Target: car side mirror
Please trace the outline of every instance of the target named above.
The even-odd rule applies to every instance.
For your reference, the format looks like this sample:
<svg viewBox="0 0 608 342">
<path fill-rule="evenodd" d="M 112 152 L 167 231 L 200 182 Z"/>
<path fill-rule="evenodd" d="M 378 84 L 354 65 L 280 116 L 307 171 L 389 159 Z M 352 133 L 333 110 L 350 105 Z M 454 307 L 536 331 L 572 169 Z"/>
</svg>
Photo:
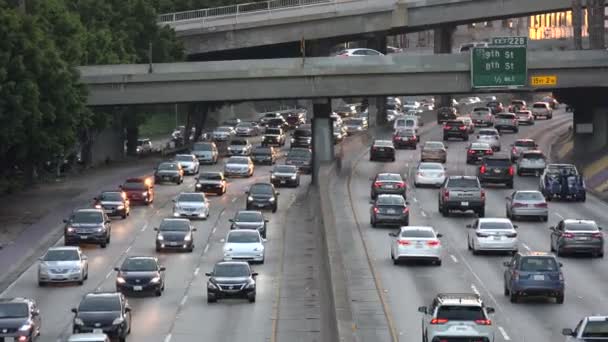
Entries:
<svg viewBox="0 0 608 342">
<path fill-rule="evenodd" d="M 76 313 L 78 312 L 76 308 L 73 308 L 72 307 L 71 312 Z"/>
<path fill-rule="evenodd" d="M 82 257 L 82 260 L 88 260 L 88 257 L 86 255 L 82 255 L 81 259 Z"/>
<path fill-rule="evenodd" d="M 559 267 L 563 267 L 563 265 L 560 261 L 558 264 L 559 264 Z"/>
<path fill-rule="evenodd" d="M 440 233 L 436 235 L 438 239 L 439 238 L 444 237 L 442 236 L 444 235 Z"/>
<path fill-rule="evenodd" d="M 93 199 L 94 201 L 98 201 L 99 200 L 98 197 L 94 197 Z"/>
<path fill-rule="evenodd" d="M 478 140 L 480 137 L 480 135 L 477 135 Z"/>
<path fill-rule="evenodd" d="M 131 312 L 132 311 L 131 307 L 125 307 L 125 312 Z"/>
<path fill-rule="evenodd" d="M 602 231 L 603 229 L 603 227 L 598 227 L 598 230 Z"/>
<path fill-rule="evenodd" d="M 172 199 L 172 202 L 175 203 L 176 201 L 176 199 Z"/>
<path fill-rule="evenodd" d="M 32 312 L 32 316 L 39 316 L 40 312 L 37 310 L 33 311 Z"/>
<path fill-rule="evenodd" d="M 264 219 L 264 222 L 267 223 L 270 221 L 268 219 Z"/>
<path fill-rule="evenodd" d="M 160 229 L 158 227 L 154 227 L 153 229 L 154 231 L 158 231 Z"/>
<path fill-rule="evenodd" d="M 374 178 L 373 177 L 369 177 L 368 180 L 373 181 L 374 181 Z"/>
<path fill-rule="evenodd" d="M 375 203 L 372 199 L 371 201 L 370 199 L 369 204 L 375 204 Z"/>
<path fill-rule="evenodd" d="M 492 307 L 486 307 L 486 312 L 489 314 L 495 313 L 495 309 Z"/>
<path fill-rule="evenodd" d="M 197 228 L 192 228 L 192 231 L 197 231 Z"/>
<path fill-rule="evenodd" d="M 422 306 L 418 307 L 418 312 L 425 313 L 423 314 L 427 314 L 427 307 L 425 306 Z"/>
<path fill-rule="evenodd" d="M 252 272 L 252 277 L 254 277 L 258 276 L 258 272 Z"/>
<path fill-rule="evenodd" d="M 392 237 L 397 237 L 397 233 L 393 232 L 388 233 L 388 235 Z"/>
<path fill-rule="evenodd" d="M 511 198 L 509 196 L 505 196 L 505 199 L 508 200 Z"/>
<path fill-rule="evenodd" d="M 65 223 L 66 223 L 69 221 L 66 219 L 61 220 Z"/>
<path fill-rule="evenodd" d="M 211 277 L 213 274 L 212 272 L 207 272 L 206 271 L 205 276 Z"/>
<path fill-rule="evenodd" d="M 405 202 L 406 205 L 410 205 L 410 202 L 408 201 Z"/>
<path fill-rule="evenodd" d="M 518 229 L 518 225 L 513 225 L 514 230 L 515 229 Z"/>
<path fill-rule="evenodd" d="M 163 271 L 166 271 L 166 267 L 165 266 L 162 266 L 158 269 L 162 272 Z"/>
<path fill-rule="evenodd" d="M 199 177 L 195 177 L 194 180 L 199 181 Z"/>
<path fill-rule="evenodd" d="M 115 267 L 113 268 L 115 272 L 116 270 L 117 272 L 120 271 L 119 267 Z"/>
<path fill-rule="evenodd" d="M 243 193 L 248 194 L 249 194 L 249 191 L 246 191 Z"/>
<path fill-rule="evenodd" d="M 564 328 L 562 331 L 562 335 L 569 336 L 575 336 L 573 330 L 570 328 Z"/>
<path fill-rule="evenodd" d="M 503 264 L 503 266 L 508 267 L 512 266 L 511 265 L 511 261 L 504 261 Z"/>
<path fill-rule="evenodd" d="M 556 230 L 554 226 L 552 226 L 548 228 L 550 229 L 548 230 L 555 231 Z"/>
<path fill-rule="evenodd" d="M 472 226 L 473 225 L 470 224 L 466 225 L 466 228 L 472 228 Z"/>
<path fill-rule="evenodd" d="M 234 219 L 229 219 L 228 221 L 232 223 L 234 223 Z"/>
<path fill-rule="evenodd" d="M 280 192 L 276 192 L 276 196 L 279 196 L 280 194 Z"/>
</svg>

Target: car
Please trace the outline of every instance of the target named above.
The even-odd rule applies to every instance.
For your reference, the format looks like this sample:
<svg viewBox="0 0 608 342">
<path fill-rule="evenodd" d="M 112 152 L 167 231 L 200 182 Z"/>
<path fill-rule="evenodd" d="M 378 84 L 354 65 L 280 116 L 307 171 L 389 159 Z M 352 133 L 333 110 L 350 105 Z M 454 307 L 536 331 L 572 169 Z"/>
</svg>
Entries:
<svg viewBox="0 0 608 342">
<path fill-rule="evenodd" d="M 300 184 L 300 175 L 298 167 L 291 165 L 277 165 L 270 171 L 270 182 L 276 187 L 285 186 L 298 187 Z"/>
<path fill-rule="evenodd" d="M 373 178 L 371 178 L 372 182 L 371 186 L 370 195 L 371 199 L 375 199 L 381 194 L 396 194 L 406 198 L 407 186 L 400 174 L 396 173 L 379 173 Z"/>
<path fill-rule="evenodd" d="M 566 328 L 561 331 L 563 335 L 567 336 L 566 342 L 602 341 L 608 340 L 608 316 L 587 316 L 580 320 L 575 329 Z"/>
<path fill-rule="evenodd" d="M 254 174 L 255 166 L 253 162 L 250 157 L 244 156 L 231 156 L 226 162 L 224 168 L 224 175 L 227 177 L 252 177 Z"/>
<path fill-rule="evenodd" d="M 292 165 L 297 166 L 300 171 L 305 174 L 312 174 L 312 158 L 313 154 L 311 149 L 303 148 L 291 148 L 287 154 L 285 162 L 286 165 Z"/>
<path fill-rule="evenodd" d="M 449 120 L 444 123 L 443 128 L 443 140 L 446 141 L 450 138 L 458 138 L 464 141 L 469 141 L 469 131 L 467 127 L 464 122 L 457 120 Z"/>
<path fill-rule="evenodd" d="M 209 277 L 207 284 L 207 303 L 213 303 L 222 298 L 245 298 L 254 303 L 256 299 L 256 283 L 255 278 L 259 273 L 251 271 L 250 265 L 246 262 L 240 261 L 222 261 L 215 264 L 213 271 L 204 274 Z"/>
<path fill-rule="evenodd" d="M 478 218 L 472 224 L 466 225 L 467 230 L 467 244 L 468 248 L 473 254 L 477 254 L 481 251 L 505 251 L 513 254 L 518 251 L 518 235 L 516 230 L 517 226 L 512 224 L 511 220 L 506 218 Z"/>
<path fill-rule="evenodd" d="M 265 260 L 264 238 L 262 237 L 257 229 L 253 229 L 245 230 L 241 229 L 239 230 L 232 230 L 227 233 L 223 249 L 223 261 L 230 261 L 234 260 L 241 261 L 247 261 L 253 263 L 263 264 Z"/>
<path fill-rule="evenodd" d="M 252 146 L 250 142 L 246 139 L 242 138 L 238 138 L 236 139 L 232 139 L 229 144 L 227 149 L 228 151 L 228 156 L 249 156 L 252 151 Z"/>
<path fill-rule="evenodd" d="M 196 142 L 193 146 L 191 153 L 196 156 L 200 163 L 213 164 L 217 164 L 219 157 L 219 153 L 216 144 L 213 142 Z"/>
<path fill-rule="evenodd" d="M 223 121 L 221 124 L 222 126 L 226 126 L 234 128 L 235 127 L 240 123 L 241 123 L 241 119 L 234 117 L 236 118 L 231 118 Z"/>
<path fill-rule="evenodd" d="M 127 337 L 131 331 L 132 322 L 131 313 L 131 308 L 123 294 L 116 292 L 97 292 L 85 294 L 80 302 L 78 307 L 71 310 L 74 314 L 72 329 L 74 334 L 81 333 L 104 333 L 110 337 L 116 339 L 120 342 L 125 342 Z"/>
<path fill-rule="evenodd" d="M 494 124 L 494 117 L 491 107 L 475 107 L 472 111 L 470 116 L 475 126 L 479 126 L 492 127 Z"/>
<path fill-rule="evenodd" d="M 579 173 L 575 165 L 569 164 L 547 164 L 540 177 L 539 182 L 539 189 L 543 194 L 547 200 L 551 200 L 556 199 L 580 201 L 584 202 L 586 199 L 586 194 L 585 183 L 582 176 Z"/>
<path fill-rule="evenodd" d="M 503 263 L 505 267 L 503 279 L 504 279 L 504 295 L 509 296 L 512 303 L 516 303 L 521 297 L 528 296 L 543 296 L 555 298 L 557 304 L 563 304 L 564 300 L 565 286 L 564 276 L 561 269 L 562 265 L 553 254 L 543 252 L 529 251 L 516 253 L 510 260 Z"/>
<path fill-rule="evenodd" d="M 247 210 L 238 210 L 233 219 L 228 219 L 231 223 L 230 230 L 241 229 L 253 229 L 258 230 L 262 238 L 267 239 L 267 224 L 269 220 L 265 219 L 261 211 Z"/>
<path fill-rule="evenodd" d="M 369 161 L 387 160 L 387 159 L 393 162 L 396 160 L 395 148 L 391 140 L 374 140 L 370 148 L 369 157 Z"/>
<path fill-rule="evenodd" d="M 160 265 L 158 258 L 150 256 L 130 256 L 124 260 L 120 267 L 113 268 L 117 272 L 116 279 L 116 291 L 126 295 L 131 294 L 140 294 L 151 293 L 157 296 L 161 296 L 165 289 L 165 267 Z"/>
<path fill-rule="evenodd" d="M 105 334 L 101 333 L 81 333 L 79 334 L 73 334 L 68 338 L 67 342 L 110 342 L 110 341 L 109 337 Z"/>
<path fill-rule="evenodd" d="M 282 128 L 268 127 L 265 130 L 262 142 L 262 146 L 284 146 L 286 138 Z"/>
<path fill-rule="evenodd" d="M 484 156 L 478 170 L 478 177 L 481 184 L 491 183 L 494 184 L 504 184 L 509 189 L 513 188 L 515 170 L 508 156 L 496 155 Z"/>
<path fill-rule="evenodd" d="M 523 152 L 533 150 L 535 150 L 539 147 L 533 139 L 517 139 L 511 146 L 510 157 L 511 155 L 511 160 L 514 164 L 517 161 Z"/>
<path fill-rule="evenodd" d="M 260 119 L 259 121 L 261 126 L 266 127 L 269 120 L 283 118 L 283 117 L 280 113 L 274 112 L 268 112 L 270 113 L 265 113 Z"/>
<path fill-rule="evenodd" d="M 515 112 L 515 114 L 520 125 L 524 124 L 529 125 L 534 125 L 535 121 L 534 116 L 533 116 L 531 111 L 529 110 L 520 110 Z"/>
<path fill-rule="evenodd" d="M 454 107 L 442 107 L 437 110 L 437 124 L 442 124 L 448 121 L 455 120 L 458 116 L 458 112 L 456 108 Z"/>
<path fill-rule="evenodd" d="M 249 190 L 244 193 L 248 195 L 246 201 L 246 210 L 253 210 L 253 208 L 260 209 L 271 209 L 273 213 L 277 211 L 278 207 L 278 200 L 279 192 L 276 191 L 274 186 L 270 183 L 255 183 L 250 186 Z"/>
<path fill-rule="evenodd" d="M 515 133 L 519 133 L 519 122 L 515 114 L 503 112 L 495 114 L 494 128 L 500 131 L 509 130 Z"/>
<path fill-rule="evenodd" d="M 499 131 L 493 128 L 488 128 L 484 129 L 480 129 L 477 136 L 477 142 L 489 144 L 494 152 L 502 151 L 501 150 L 500 135 Z"/>
<path fill-rule="evenodd" d="M 486 103 L 486 107 L 489 107 L 491 110 L 493 115 L 501 112 L 505 109 L 504 108 L 503 104 L 499 101 L 490 101 Z"/>
<path fill-rule="evenodd" d="M 264 164 L 273 165 L 278 158 L 278 151 L 272 146 L 257 146 L 253 148 L 250 156 L 254 164 Z"/>
<path fill-rule="evenodd" d="M 549 103 L 543 102 L 536 102 L 532 105 L 531 109 L 532 113 L 533 116 L 536 121 L 539 117 L 543 117 L 547 119 L 547 120 L 552 119 L 553 113 L 553 111 Z"/>
<path fill-rule="evenodd" d="M 463 341 L 495 342 L 496 330 L 489 315 L 494 313 L 495 309 L 485 305 L 479 294 L 473 293 L 439 293 L 434 298 L 430 306 L 422 306 L 418 308 L 418 311 L 424 314 L 422 321 L 422 340 L 426 342 Z"/>
<path fill-rule="evenodd" d="M 467 148 L 467 152 L 466 161 L 467 164 L 473 164 L 478 162 L 482 160 L 486 156 L 493 156 L 494 152 L 490 145 L 486 143 L 475 142 L 470 144 Z"/>
<path fill-rule="evenodd" d="M 212 140 L 219 142 L 223 142 L 228 141 L 234 136 L 236 135 L 236 133 L 233 127 L 229 126 L 220 126 L 216 128 L 212 132 L 211 136 Z"/>
<path fill-rule="evenodd" d="M 430 261 L 435 265 L 439 266 L 443 263 L 441 258 L 442 248 L 439 238 L 443 235 L 437 233 L 432 227 L 420 226 L 407 226 L 400 228 L 398 232 L 388 233 L 391 238 L 390 254 L 392 261 L 396 265 L 405 260 L 415 260 Z"/>
<path fill-rule="evenodd" d="M 209 203 L 204 193 L 196 192 L 187 193 L 181 192 L 173 201 L 173 217 L 186 217 L 192 219 L 208 219 L 210 210 Z"/>
<path fill-rule="evenodd" d="M 444 167 L 441 163 L 427 162 L 421 162 L 418 166 L 416 171 L 414 183 L 416 187 L 428 186 L 432 186 L 439 187 L 445 182 L 446 176 L 446 171 Z"/>
<path fill-rule="evenodd" d="M 419 139 L 416 134 L 414 130 L 399 130 L 393 133 L 393 142 L 394 146 L 398 149 L 403 148 L 411 148 L 416 149 L 417 145 Z"/>
<path fill-rule="evenodd" d="M 213 172 L 209 171 L 198 174 L 200 175 L 195 178 L 196 182 L 195 184 L 194 191 L 198 192 L 209 193 L 214 193 L 219 196 L 221 196 L 225 194 L 227 190 L 227 181 L 224 176 L 223 172 Z"/>
<path fill-rule="evenodd" d="M 485 208 L 486 196 L 485 191 L 482 187 L 477 177 L 473 176 L 449 176 L 442 185 L 439 192 L 438 207 L 439 212 L 445 217 L 449 216 L 450 211 L 457 210 L 465 212 L 471 210 L 475 212 L 480 217 L 485 217 Z"/>
<path fill-rule="evenodd" d="M 111 221 L 102 209 L 78 209 L 73 211 L 69 218 L 62 221 L 65 223 L 64 232 L 64 242 L 66 246 L 77 244 L 97 244 L 104 248 L 110 243 L 111 233 Z"/>
<path fill-rule="evenodd" d="M 281 116 L 282 117 L 273 118 L 269 119 L 265 122 L 266 128 L 279 128 L 285 131 L 289 128 L 289 125 L 285 119 Z"/>
<path fill-rule="evenodd" d="M 15 297 L 11 298 L 0 298 L 0 327 L 0 341 L 30 342 L 40 336 L 41 328 L 41 315 L 36 301 L 32 299 L 23 297 Z"/>
<path fill-rule="evenodd" d="M 547 96 L 543 98 L 541 102 L 545 102 L 549 104 L 552 110 L 553 108 L 554 110 L 558 108 L 559 102 L 554 98 L 550 96 Z"/>
<path fill-rule="evenodd" d="M 303 124 L 296 128 L 291 137 L 290 142 L 290 148 L 299 147 L 307 148 L 312 149 L 312 128 L 310 124 Z"/>
<path fill-rule="evenodd" d="M 511 101 L 511 103 L 508 108 L 508 112 L 514 113 L 518 111 L 525 110 L 527 109 L 527 103 L 525 102 L 527 101 L 514 99 L 514 100 Z"/>
<path fill-rule="evenodd" d="M 253 122 L 241 122 L 237 124 L 235 128 L 235 132 L 236 136 L 243 137 L 253 137 L 258 135 L 260 131 L 258 125 Z"/>
<path fill-rule="evenodd" d="M 184 175 L 193 175 L 198 174 L 200 169 L 200 165 L 198 159 L 195 155 L 191 154 L 177 154 L 174 158 L 175 162 L 179 163 L 183 171 Z"/>
<path fill-rule="evenodd" d="M 380 225 L 390 225 L 409 226 L 409 204 L 402 195 L 385 194 L 381 194 L 374 200 L 370 201 L 371 206 L 370 211 L 370 225 L 375 228 Z"/>
<path fill-rule="evenodd" d="M 125 219 L 130 213 L 130 202 L 128 198 L 126 193 L 122 191 L 103 191 L 102 193 L 94 198 L 94 207 L 98 209 L 102 209 L 108 216 L 119 216 Z"/>
<path fill-rule="evenodd" d="M 156 251 L 159 252 L 170 249 L 175 250 L 186 250 L 187 252 L 191 252 L 195 249 L 193 234 L 198 229 L 193 227 L 189 219 L 181 218 L 164 218 L 161 222 L 159 226 L 153 229 L 157 232 L 155 237 L 156 245 Z"/>
<path fill-rule="evenodd" d="M 343 126 L 343 120 L 341 116 L 334 112 L 333 111 L 330 115 L 330 119 L 333 123 L 334 125 L 338 125 Z"/>
<path fill-rule="evenodd" d="M 406 115 L 395 119 L 393 125 L 393 129 L 395 132 L 407 129 L 413 130 L 415 132 L 413 133 L 418 133 L 419 126 L 419 121 L 417 116 L 410 115 Z"/>
<path fill-rule="evenodd" d="M 184 177 L 184 171 L 179 162 L 162 162 L 156 167 L 154 175 L 154 182 L 157 183 L 168 182 L 172 182 L 178 185 L 183 183 Z"/>
<path fill-rule="evenodd" d="M 145 178 L 129 178 L 119 187 L 126 195 L 131 204 L 135 202 L 142 202 L 147 205 L 153 203 L 155 197 L 154 184 L 152 178 Z"/>
<path fill-rule="evenodd" d="M 147 138 L 142 138 L 137 140 L 136 153 L 142 155 L 148 154 L 152 152 L 153 150 L 153 146 L 151 140 Z"/>
<path fill-rule="evenodd" d="M 384 56 L 384 54 L 378 51 L 372 49 L 364 48 L 354 48 L 352 49 L 346 49 L 341 51 L 336 54 L 336 56 L 341 57 L 356 57 L 377 56 Z"/>
<path fill-rule="evenodd" d="M 347 117 L 355 116 L 357 113 L 357 109 L 355 105 L 349 104 L 348 104 L 337 107 L 333 112 L 342 117 L 342 118 Z"/>
<path fill-rule="evenodd" d="M 342 142 L 347 135 L 346 129 L 343 125 L 339 124 L 334 124 L 333 127 L 333 134 L 334 144 L 338 144 L 338 143 Z"/>
<path fill-rule="evenodd" d="M 604 240 L 602 227 L 598 227 L 597 223 L 593 220 L 573 219 L 563 219 L 554 227 L 550 227 L 551 233 L 551 251 L 555 251 L 559 257 L 567 253 L 588 253 L 593 256 L 603 258 L 604 254 Z"/>
<path fill-rule="evenodd" d="M 521 153 L 520 157 L 517 161 L 517 174 L 520 176 L 530 173 L 534 174 L 538 176 L 546 167 L 546 158 L 541 150 L 529 150 Z"/>
<path fill-rule="evenodd" d="M 471 117 L 467 116 L 461 116 L 456 118 L 456 120 L 461 121 L 466 125 L 470 134 L 475 132 L 475 125 L 472 120 Z"/>
<path fill-rule="evenodd" d="M 361 133 L 368 130 L 368 123 L 366 119 L 361 117 L 362 118 L 348 118 L 343 121 L 343 124 L 346 130 L 347 134 L 348 135 L 352 135 Z"/>
<path fill-rule="evenodd" d="M 72 246 L 65 246 L 63 247 L 53 247 L 49 248 L 43 257 L 39 258 L 38 271 L 37 277 L 39 286 L 44 286 L 49 283 L 58 283 L 75 282 L 79 285 L 83 285 L 84 281 L 88 279 L 88 257 L 81 251 L 80 247 Z"/>
<path fill-rule="evenodd" d="M 540 191 L 532 190 L 521 190 L 519 191 L 515 191 L 509 196 L 505 197 L 506 201 L 506 217 L 514 221 L 520 218 L 527 218 L 531 217 L 538 218 L 544 222 L 548 221 L 548 206 L 544 197 Z"/>
<path fill-rule="evenodd" d="M 447 163 L 447 146 L 443 142 L 437 141 L 428 141 L 423 144 L 421 151 L 421 157 L 420 155 L 421 162 L 434 161 L 442 163 Z"/>
<path fill-rule="evenodd" d="M 286 120 L 289 127 L 290 128 L 295 128 L 301 125 L 306 123 L 306 112 L 304 109 L 303 111 L 297 110 L 298 111 L 291 112 L 287 115 Z"/>
</svg>

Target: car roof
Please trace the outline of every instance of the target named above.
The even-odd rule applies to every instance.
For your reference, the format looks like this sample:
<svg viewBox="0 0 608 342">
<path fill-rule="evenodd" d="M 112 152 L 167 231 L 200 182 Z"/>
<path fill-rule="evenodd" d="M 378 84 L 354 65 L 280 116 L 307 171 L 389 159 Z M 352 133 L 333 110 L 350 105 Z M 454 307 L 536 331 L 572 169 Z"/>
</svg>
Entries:
<svg viewBox="0 0 608 342">
<path fill-rule="evenodd" d="M 116 297 L 120 297 L 120 293 L 116 292 L 89 292 L 83 296 L 83 298 L 92 297 L 104 297 L 109 298 Z"/>
<path fill-rule="evenodd" d="M 103 333 L 80 333 L 78 334 L 74 334 L 69 337 L 68 341 L 71 342 L 79 342 L 102 341 L 106 341 L 107 337 L 107 335 Z"/>
<path fill-rule="evenodd" d="M 190 157 L 194 158 L 195 156 L 192 154 L 176 154 L 175 157 Z"/>
<path fill-rule="evenodd" d="M 239 210 L 235 213 L 237 214 L 242 213 L 253 213 L 260 214 L 264 215 L 263 214 L 261 211 L 257 210 Z"/>
<path fill-rule="evenodd" d="M 526 138 L 519 138 L 521 139 L 516 139 L 515 143 L 516 142 L 534 142 L 534 139 Z"/>
<path fill-rule="evenodd" d="M 377 177 L 384 176 L 397 176 L 401 177 L 402 176 L 398 173 L 382 172 L 376 175 Z"/>
<path fill-rule="evenodd" d="M 23 297 L 12 297 L 10 298 L 0 298 L 0 304 L 9 303 L 26 303 L 28 304 L 33 302 L 33 300 Z"/>
<path fill-rule="evenodd" d="M 424 165 L 437 165 L 442 167 L 443 168 L 444 168 L 443 164 L 438 162 L 419 162 L 421 163 L 417 166 L 420 167 Z"/>
<path fill-rule="evenodd" d="M 485 222 L 496 222 L 511 223 L 511 220 L 507 218 L 480 218 L 478 219 L 480 223 Z"/>
<path fill-rule="evenodd" d="M 523 152 L 523 154 L 542 154 L 544 153 L 540 150 L 530 150 Z"/>
<path fill-rule="evenodd" d="M 597 322 L 604 321 L 608 321 L 608 316 L 601 316 L 597 315 L 599 316 L 590 316 L 586 317 L 588 321 Z"/>
<path fill-rule="evenodd" d="M 188 221 L 186 222 L 190 223 L 190 220 L 186 218 L 179 218 L 167 217 L 162 219 L 161 222 L 165 221 L 170 222 L 175 222 L 175 221 L 179 222 Z"/>
<path fill-rule="evenodd" d="M 65 250 L 76 250 L 76 251 L 80 250 L 80 247 L 76 246 L 55 246 L 48 248 L 47 253 L 48 251 Z"/>
<path fill-rule="evenodd" d="M 391 146 L 393 145 L 392 141 L 388 140 L 374 140 L 373 144 L 376 145 L 380 145 Z"/>
<path fill-rule="evenodd" d="M 402 195 L 392 194 L 379 194 L 377 197 L 377 199 L 384 198 L 398 198 L 403 199 L 403 197 Z"/>
<path fill-rule="evenodd" d="M 469 306 L 473 305 L 477 306 L 481 306 L 482 302 L 481 298 L 478 294 L 472 293 L 439 293 L 436 297 L 440 305 L 464 305 Z"/>
<path fill-rule="evenodd" d="M 454 175 L 452 176 L 448 176 L 448 179 L 464 179 L 477 180 L 477 176 L 472 176 L 458 175 Z"/>
<path fill-rule="evenodd" d="M 492 155 L 484 157 L 484 160 L 500 160 L 509 159 L 510 161 L 510 157 L 506 155 Z"/>
<path fill-rule="evenodd" d="M 564 222 L 564 224 L 572 224 L 576 223 L 589 224 L 594 224 L 595 226 L 596 222 L 594 220 L 584 219 L 565 219 Z"/>
<path fill-rule="evenodd" d="M 515 193 L 541 193 L 540 191 L 536 190 L 516 190 Z"/>
<path fill-rule="evenodd" d="M 471 144 L 471 148 L 483 148 L 487 149 L 491 148 L 490 145 L 491 144 L 479 142 L 474 142 L 472 143 Z"/>
<path fill-rule="evenodd" d="M 125 260 L 142 259 L 151 259 L 157 262 L 158 262 L 158 258 L 155 256 L 129 256 L 125 258 Z"/>
<path fill-rule="evenodd" d="M 94 208 L 85 208 L 81 209 L 76 209 L 75 208 L 74 213 L 79 212 L 90 212 L 103 213 L 103 211 L 102 209 Z"/>
<path fill-rule="evenodd" d="M 556 256 L 554 254 L 542 251 L 519 251 L 518 254 L 520 254 L 521 257 L 545 257 L 552 258 L 556 259 Z"/>
<path fill-rule="evenodd" d="M 248 267 L 250 266 L 248 262 L 246 261 L 217 261 L 214 266 L 221 265 L 247 265 Z"/>
<path fill-rule="evenodd" d="M 405 231 L 418 230 L 433 231 L 434 233 L 435 229 L 433 227 L 429 226 L 403 226 L 399 228 L 401 232 Z"/>
</svg>

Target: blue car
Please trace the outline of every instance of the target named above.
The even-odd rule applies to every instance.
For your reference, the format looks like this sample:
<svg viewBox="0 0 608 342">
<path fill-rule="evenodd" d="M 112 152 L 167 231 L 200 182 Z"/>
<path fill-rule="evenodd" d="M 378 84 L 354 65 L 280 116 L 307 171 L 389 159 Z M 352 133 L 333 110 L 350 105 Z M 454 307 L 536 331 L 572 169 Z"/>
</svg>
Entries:
<svg viewBox="0 0 608 342">
<path fill-rule="evenodd" d="M 553 254 L 542 252 L 517 252 L 510 261 L 503 262 L 506 269 L 504 273 L 504 294 L 510 297 L 510 302 L 516 303 L 520 297 L 531 296 L 538 296 L 551 297 L 555 298 L 558 304 L 563 304 L 564 300 L 565 284 L 563 274 L 561 270 L 562 265 Z"/>
</svg>

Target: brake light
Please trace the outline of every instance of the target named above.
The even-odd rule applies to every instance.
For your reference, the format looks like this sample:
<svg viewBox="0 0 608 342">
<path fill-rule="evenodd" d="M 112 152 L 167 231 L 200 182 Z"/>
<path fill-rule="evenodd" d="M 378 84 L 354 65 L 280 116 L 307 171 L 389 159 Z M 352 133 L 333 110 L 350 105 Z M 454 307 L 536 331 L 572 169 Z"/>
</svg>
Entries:
<svg viewBox="0 0 608 342">
<path fill-rule="evenodd" d="M 517 153 L 517 149 L 518 148 L 514 147 L 512 148 L 512 152 Z"/>
<path fill-rule="evenodd" d="M 373 208 L 374 213 L 378 214 L 379 213 L 379 209 L 376 207 Z"/>
<path fill-rule="evenodd" d="M 486 150 L 485 153 L 487 155 L 493 155 L 493 150 L 489 149 L 491 150 Z"/>
<path fill-rule="evenodd" d="M 484 190 L 482 188 L 481 193 L 481 197 L 482 201 L 485 200 L 486 195 Z"/>
<path fill-rule="evenodd" d="M 514 125 L 515 124 L 517 123 L 517 119 L 513 119 L 512 121 Z"/>
<path fill-rule="evenodd" d="M 475 151 L 471 149 L 469 151 L 468 149 L 468 154 L 475 154 Z"/>
<path fill-rule="evenodd" d="M 431 240 L 427 242 L 427 245 L 430 246 L 438 246 L 440 245 L 440 241 L 438 240 Z"/>
<path fill-rule="evenodd" d="M 449 198 L 449 190 L 445 189 L 443 193 L 443 195 L 445 199 Z"/>
<path fill-rule="evenodd" d="M 448 319 L 442 318 L 433 318 L 430 322 L 430 324 L 444 324 L 448 322 Z"/>
<path fill-rule="evenodd" d="M 591 235 L 593 239 L 602 239 L 603 236 L 601 232 L 595 232 L 597 233 L 592 233 L 592 235 Z"/>
<path fill-rule="evenodd" d="M 483 164 L 480 168 L 480 173 L 483 174 L 486 172 L 486 166 L 484 165 Z"/>
<path fill-rule="evenodd" d="M 405 187 L 406 183 L 405 185 L 405 182 L 399 182 L 397 184 L 396 182 L 396 186 L 399 188 L 401 188 Z"/>
<path fill-rule="evenodd" d="M 377 187 L 381 187 L 382 183 L 380 182 L 375 182 L 374 185 L 374 187 L 379 188 Z"/>
<path fill-rule="evenodd" d="M 406 207 L 403 209 L 403 213 L 406 214 L 409 212 L 409 207 Z"/>
<path fill-rule="evenodd" d="M 547 203 L 538 203 L 534 205 L 534 207 L 541 208 L 546 208 L 548 207 Z"/>
<path fill-rule="evenodd" d="M 406 240 L 398 240 L 398 244 L 404 246 L 410 245 L 411 243 L 410 241 Z"/>
<path fill-rule="evenodd" d="M 513 176 L 514 174 L 514 167 L 512 166 L 510 166 L 508 171 L 510 176 Z"/>
<path fill-rule="evenodd" d="M 517 203 L 513 203 L 512 207 L 515 208 L 523 207 L 527 207 L 527 205 L 522 203 L 516 202 Z"/>
<path fill-rule="evenodd" d="M 466 126 L 463 125 L 458 127 L 460 128 L 458 129 L 462 130 L 466 130 Z"/>
<path fill-rule="evenodd" d="M 481 320 L 475 320 L 475 323 L 479 325 L 492 325 L 492 321 L 488 319 L 483 319 Z"/>
<path fill-rule="evenodd" d="M 563 235 L 563 237 L 568 239 L 573 238 L 574 238 L 574 234 L 572 233 L 563 233 L 562 237 Z"/>
</svg>

